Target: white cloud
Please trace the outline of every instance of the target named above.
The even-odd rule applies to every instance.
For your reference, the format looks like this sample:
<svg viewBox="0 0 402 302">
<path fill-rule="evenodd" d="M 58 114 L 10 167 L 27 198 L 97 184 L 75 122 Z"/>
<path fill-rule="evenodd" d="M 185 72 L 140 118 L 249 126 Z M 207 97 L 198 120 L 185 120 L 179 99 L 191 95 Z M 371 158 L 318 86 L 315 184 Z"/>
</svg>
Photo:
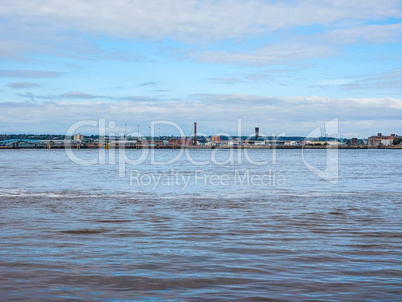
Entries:
<svg viewBox="0 0 402 302">
<path fill-rule="evenodd" d="M 59 77 L 64 73 L 52 71 L 48 71 L 28 70 L 0 70 L 0 77 L 11 78 L 55 78 Z"/>
<path fill-rule="evenodd" d="M 207 0 L 203 1 L 191 0 L 152 0 L 148 1 L 132 0 L 71 0 L 67 2 L 60 0 L 19 0 L 15 1 L 4 1 L 0 7 L 0 17 L 3 21 L 0 30 L 2 41 L 0 45 L 0 57 L 22 60 L 27 58 L 26 54 L 39 53 L 77 59 L 106 59 L 136 61 L 146 58 L 129 50 L 124 52 L 101 48 L 86 36 L 137 39 L 149 41 L 162 40 L 172 40 L 198 44 L 190 46 L 188 52 L 179 51 L 184 58 L 192 58 L 199 62 L 260 65 L 280 64 L 317 58 L 324 58 L 338 54 L 337 46 L 358 41 L 373 42 L 388 42 L 399 40 L 402 32 L 402 24 L 367 24 L 402 18 L 402 6 L 399 0 L 378 1 L 374 0 L 324 0 L 320 1 L 306 0 L 273 1 L 257 0 Z M 218 46 L 208 49 L 212 42 L 228 40 L 232 40 L 235 46 L 229 51 Z M 248 41 L 259 37 L 264 37 L 265 42 L 257 46 L 244 48 Z"/>
<path fill-rule="evenodd" d="M 296 44 L 288 43 L 290 44 L 274 45 L 273 46 L 260 48 L 254 51 L 248 52 L 237 52 L 209 51 L 196 55 L 196 60 L 202 62 L 215 63 L 238 64 L 247 63 L 245 64 L 259 65 L 279 64 L 294 61 L 299 61 L 316 58 L 324 58 L 336 54 L 335 50 L 329 47 L 322 45 Z"/>
<path fill-rule="evenodd" d="M 370 25 L 360 26 L 354 27 L 350 27 L 339 29 L 334 30 L 324 35 L 327 42 L 334 44 L 349 44 L 357 42 L 383 43 L 388 42 L 399 41 L 402 36 L 402 23 L 396 23 L 398 24 Z"/>
<path fill-rule="evenodd" d="M 317 88 L 322 88 L 334 86 L 341 89 L 351 91 L 359 91 L 366 94 L 375 92 L 388 91 L 396 92 L 398 94 L 402 94 L 402 70 L 398 69 L 398 70 L 387 71 L 382 73 L 371 74 L 354 77 L 350 77 L 342 79 L 325 79 L 318 82 L 317 85 L 311 86 Z"/>
<path fill-rule="evenodd" d="M 213 128 L 235 131 L 237 118 L 242 118 L 245 131 L 259 125 L 266 133 L 278 132 L 284 132 L 290 135 L 304 135 L 310 132 L 316 125 L 331 119 L 338 117 L 343 125 L 342 132 L 353 132 L 360 137 L 367 136 L 377 132 L 392 133 L 398 132 L 402 125 L 400 118 L 402 111 L 402 100 L 393 98 L 348 98 L 342 99 L 316 96 L 306 97 L 262 97 L 250 95 L 193 95 L 185 101 L 177 100 L 151 100 L 146 98 L 136 97 L 136 103 L 126 100 L 122 97 L 114 97 L 112 102 L 107 100 L 76 103 L 72 106 L 73 100 L 64 99 L 58 102 L 0 102 L 0 110 L 8 114 L 0 116 L 1 125 L 6 125 L 4 131 L 22 131 L 53 132 L 49 129 L 57 129 L 61 133 L 73 123 L 80 120 L 105 118 L 116 121 L 117 125 L 126 123 L 132 127 L 137 124 L 148 125 L 151 120 L 170 120 L 178 123 L 190 133 L 194 121 L 198 122 L 201 131 L 210 133 Z"/>
<path fill-rule="evenodd" d="M 166 1 L 162 0 L 143 1 L 139 0 L 117 0 L 113 1 L 103 0 L 72 0 L 68 1 L 40 0 L 5 1 L 0 8 L 0 15 L 4 18 L 14 19 L 22 23 L 40 22 L 47 23 L 60 28 L 73 28 L 80 31 L 93 32 L 126 37 L 158 39 L 168 37 L 183 40 L 234 38 L 260 34 L 268 31 L 298 26 L 324 25 L 357 23 L 367 20 L 380 20 L 388 18 L 398 18 L 402 16 L 401 11 L 400 1 L 396 0 L 378 1 L 374 0 L 342 1 L 329 0 L 325 1 L 289 1 L 277 2 L 258 0 L 243 1 L 239 0 L 207 0 L 203 1 L 189 0 L 185 1 L 177 0 Z"/>
</svg>

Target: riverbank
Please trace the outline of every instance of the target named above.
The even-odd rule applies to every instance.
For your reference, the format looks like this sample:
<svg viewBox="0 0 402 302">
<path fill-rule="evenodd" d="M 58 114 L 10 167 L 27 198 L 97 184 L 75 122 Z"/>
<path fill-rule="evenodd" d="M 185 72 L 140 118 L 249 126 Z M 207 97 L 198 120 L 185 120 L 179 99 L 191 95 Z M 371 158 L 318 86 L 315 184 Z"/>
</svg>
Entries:
<svg viewBox="0 0 402 302">
<path fill-rule="evenodd" d="M 227 145 L 215 146 L 191 146 L 193 145 L 185 146 L 124 146 L 114 145 L 92 146 L 83 145 L 78 144 L 76 145 L 71 145 L 67 146 L 63 145 L 21 146 L 0 146 L 0 150 L 19 149 L 64 149 L 68 148 L 73 149 L 117 149 L 121 148 L 128 149 L 192 149 L 204 150 L 215 149 L 346 149 L 350 150 L 373 149 L 402 149 L 402 145 L 392 146 L 374 147 L 370 147 L 366 145 L 351 146 L 343 145 L 336 146 L 316 145 L 290 146 L 231 146 Z"/>
</svg>

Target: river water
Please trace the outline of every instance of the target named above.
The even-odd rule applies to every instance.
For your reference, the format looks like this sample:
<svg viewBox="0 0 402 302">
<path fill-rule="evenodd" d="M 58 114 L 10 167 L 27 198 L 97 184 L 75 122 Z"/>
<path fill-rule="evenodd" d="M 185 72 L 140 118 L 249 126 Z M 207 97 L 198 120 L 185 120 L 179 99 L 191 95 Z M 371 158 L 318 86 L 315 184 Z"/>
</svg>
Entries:
<svg viewBox="0 0 402 302">
<path fill-rule="evenodd" d="M 322 150 L 268 150 L 243 151 L 217 150 L 128 150 L 124 151 L 75 150 L 68 156 L 64 150 L 0 150 L 0 299 L 5 301 L 24 300 L 124 301 L 129 300 L 152 301 L 229 301 L 369 300 L 396 301 L 402 297 L 402 170 L 400 165 L 402 154 L 400 150 L 341 150 L 332 153 Z"/>
</svg>

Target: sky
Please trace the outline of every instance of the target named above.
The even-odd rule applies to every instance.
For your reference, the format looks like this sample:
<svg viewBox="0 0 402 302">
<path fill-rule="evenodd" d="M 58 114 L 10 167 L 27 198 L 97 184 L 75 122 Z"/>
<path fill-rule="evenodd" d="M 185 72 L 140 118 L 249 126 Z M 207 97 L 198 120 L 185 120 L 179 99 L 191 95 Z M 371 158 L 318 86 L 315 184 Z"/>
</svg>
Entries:
<svg viewBox="0 0 402 302">
<path fill-rule="evenodd" d="M 107 125 L 116 125 L 106 131 L 148 134 L 151 121 L 168 121 L 180 125 L 187 136 L 192 134 L 193 122 L 197 122 L 199 132 L 210 135 L 219 132 L 236 135 L 240 118 L 242 134 L 250 134 L 256 126 L 266 135 L 306 136 L 316 128 L 333 119 L 339 119 L 339 132 L 344 137 L 366 138 L 379 132 L 402 134 L 402 0 L 317 0 L 269 0 L 149 0 L 145 1 L 129 0 L 0 0 L 0 133 L 64 134 L 76 122 L 106 120 Z M 161 123 L 157 131 L 162 135 L 176 135 L 178 131 Z M 75 131 L 87 135 L 98 133 L 97 127 L 83 127 Z"/>
</svg>

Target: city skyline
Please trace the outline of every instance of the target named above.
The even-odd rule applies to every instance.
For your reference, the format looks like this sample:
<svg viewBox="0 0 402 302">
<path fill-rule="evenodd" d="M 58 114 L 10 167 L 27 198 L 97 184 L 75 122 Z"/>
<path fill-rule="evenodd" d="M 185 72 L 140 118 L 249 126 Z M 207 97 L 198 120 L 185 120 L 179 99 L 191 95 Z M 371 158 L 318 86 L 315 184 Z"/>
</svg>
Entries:
<svg viewBox="0 0 402 302">
<path fill-rule="evenodd" d="M 368 137 L 379 132 L 400 134 L 402 107 L 402 73 L 401 62 L 402 4 L 398 1 L 310 1 L 146 1 L 70 1 L 66 4 L 54 1 L 18 0 L 0 6 L 0 35 L 2 42 L 0 46 L 0 132 L 5 133 L 65 133 L 70 126 L 80 120 L 96 120 L 103 118 L 116 122 L 115 132 L 136 132 L 138 125 L 146 130 L 151 120 L 167 120 L 180 124 L 187 133 L 191 134 L 193 121 L 202 121 L 200 131 L 211 133 L 236 129 L 237 118 L 242 118 L 243 129 L 253 129 L 256 125 L 267 134 L 284 133 L 288 136 L 305 136 L 317 127 L 334 118 L 339 118 L 339 131 L 345 137 Z M 161 129 L 161 135 L 168 135 L 170 131 Z"/>
</svg>

